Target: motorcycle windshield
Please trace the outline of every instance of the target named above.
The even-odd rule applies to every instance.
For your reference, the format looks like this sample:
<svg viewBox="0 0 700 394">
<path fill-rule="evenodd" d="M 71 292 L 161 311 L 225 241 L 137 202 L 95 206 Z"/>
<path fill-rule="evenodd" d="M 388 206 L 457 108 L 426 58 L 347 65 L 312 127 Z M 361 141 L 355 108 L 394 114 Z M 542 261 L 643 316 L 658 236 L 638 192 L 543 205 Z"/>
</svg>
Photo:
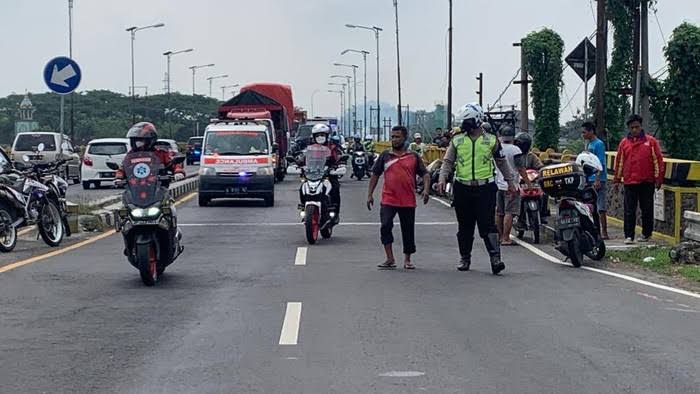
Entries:
<svg viewBox="0 0 700 394">
<path fill-rule="evenodd" d="M 307 179 L 312 180 L 317 180 L 322 179 L 325 173 L 325 169 L 327 160 L 331 155 L 331 152 L 329 148 L 323 145 L 315 144 L 307 147 L 305 154 L 305 174 Z"/>
<path fill-rule="evenodd" d="M 127 182 L 125 188 L 124 196 L 127 203 L 140 207 L 148 207 L 160 202 L 164 198 L 166 190 L 158 179 L 158 175 L 164 166 L 159 157 L 152 152 L 130 152 L 124 159 L 123 166 Z"/>
</svg>

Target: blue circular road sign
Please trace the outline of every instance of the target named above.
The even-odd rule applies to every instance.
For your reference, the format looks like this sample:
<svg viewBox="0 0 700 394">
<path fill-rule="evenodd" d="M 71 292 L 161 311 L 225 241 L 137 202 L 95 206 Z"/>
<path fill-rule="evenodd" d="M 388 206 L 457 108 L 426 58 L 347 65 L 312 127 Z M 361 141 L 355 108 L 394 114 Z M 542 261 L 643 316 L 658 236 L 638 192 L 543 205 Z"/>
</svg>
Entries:
<svg viewBox="0 0 700 394">
<path fill-rule="evenodd" d="M 81 69 L 75 61 L 67 57 L 56 57 L 48 62 L 44 69 L 44 80 L 49 89 L 54 92 L 60 94 L 68 94 L 74 91 L 79 86 L 81 79 Z"/>
</svg>

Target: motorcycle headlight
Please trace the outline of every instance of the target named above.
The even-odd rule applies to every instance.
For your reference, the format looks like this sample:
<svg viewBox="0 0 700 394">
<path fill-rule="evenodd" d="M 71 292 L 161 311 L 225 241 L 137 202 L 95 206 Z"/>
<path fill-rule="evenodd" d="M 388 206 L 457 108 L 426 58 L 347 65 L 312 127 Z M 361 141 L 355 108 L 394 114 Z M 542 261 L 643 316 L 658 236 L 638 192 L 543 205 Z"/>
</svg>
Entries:
<svg viewBox="0 0 700 394">
<path fill-rule="evenodd" d="M 201 166 L 199 170 L 199 175 L 202 176 L 211 176 L 216 175 L 216 171 L 215 168 L 211 167 Z"/>
<path fill-rule="evenodd" d="M 257 175 L 265 176 L 269 176 L 274 175 L 274 171 L 273 167 L 261 167 L 257 169 Z"/>
<path fill-rule="evenodd" d="M 151 207 L 145 209 L 139 208 L 135 208 L 131 210 L 131 216 L 135 218 L 146 218 L 159 216 L 161 211 L 160 208 L 156 207 Z"/>
</svg>

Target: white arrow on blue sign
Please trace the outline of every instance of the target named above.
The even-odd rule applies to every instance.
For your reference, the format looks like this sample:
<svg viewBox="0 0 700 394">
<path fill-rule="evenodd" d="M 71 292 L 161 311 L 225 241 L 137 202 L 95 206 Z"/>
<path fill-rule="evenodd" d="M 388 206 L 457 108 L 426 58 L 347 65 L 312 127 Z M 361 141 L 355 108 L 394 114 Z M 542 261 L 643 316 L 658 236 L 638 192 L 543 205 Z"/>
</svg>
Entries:
<svg viewBox="0 0 700 394">
<path fill-rule="evenodd" d="M 75 90 L 79 86 L 81 79 L 81 69 L 75 61 L 67 57 L 56 57 L 48 62 L 44 69 L 44 80 L 49 89 L 54 92 L 62 95 L 69 94 Z"/>
</svg>

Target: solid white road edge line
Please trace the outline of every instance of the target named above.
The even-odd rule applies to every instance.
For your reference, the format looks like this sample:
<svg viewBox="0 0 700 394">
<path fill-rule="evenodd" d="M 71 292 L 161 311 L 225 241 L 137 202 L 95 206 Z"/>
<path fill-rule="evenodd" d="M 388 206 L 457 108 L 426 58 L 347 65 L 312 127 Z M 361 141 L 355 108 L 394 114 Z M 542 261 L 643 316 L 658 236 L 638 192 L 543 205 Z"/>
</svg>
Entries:
<svg viewBox="0 0 700 394">
<path fill-rule="evenodd" d="M 298 266 L 305 266 L 306 264 L 308 247 L 298 247 L 297 249 L 295 261 L 295 265 Z"/>
<path fill-rule="evenodd" d="M 288 302 L 286 309 L 285 316 L 280 336 L 279 345 L 297 345 L 299 328 L 300 324 L 300 319 L 302 306 L 302 302 Z"/>
<path fill-rule="evenodd" d="M 581 269 L 624 280 L 650 287 L 687 296 L 700 299 L 700 294 L 685 290 L 672 287 L 651 282 L 636 278 L 626 275 L 600 269 L 591 267 L 582 266 Z M 553 256 L 552 256 L 538 248 L 511 235 L 511 239 L 518 244 L 531 252 L 548 261 L 557 264 L 571 266 L 571 265 Z"/>
</svg>

